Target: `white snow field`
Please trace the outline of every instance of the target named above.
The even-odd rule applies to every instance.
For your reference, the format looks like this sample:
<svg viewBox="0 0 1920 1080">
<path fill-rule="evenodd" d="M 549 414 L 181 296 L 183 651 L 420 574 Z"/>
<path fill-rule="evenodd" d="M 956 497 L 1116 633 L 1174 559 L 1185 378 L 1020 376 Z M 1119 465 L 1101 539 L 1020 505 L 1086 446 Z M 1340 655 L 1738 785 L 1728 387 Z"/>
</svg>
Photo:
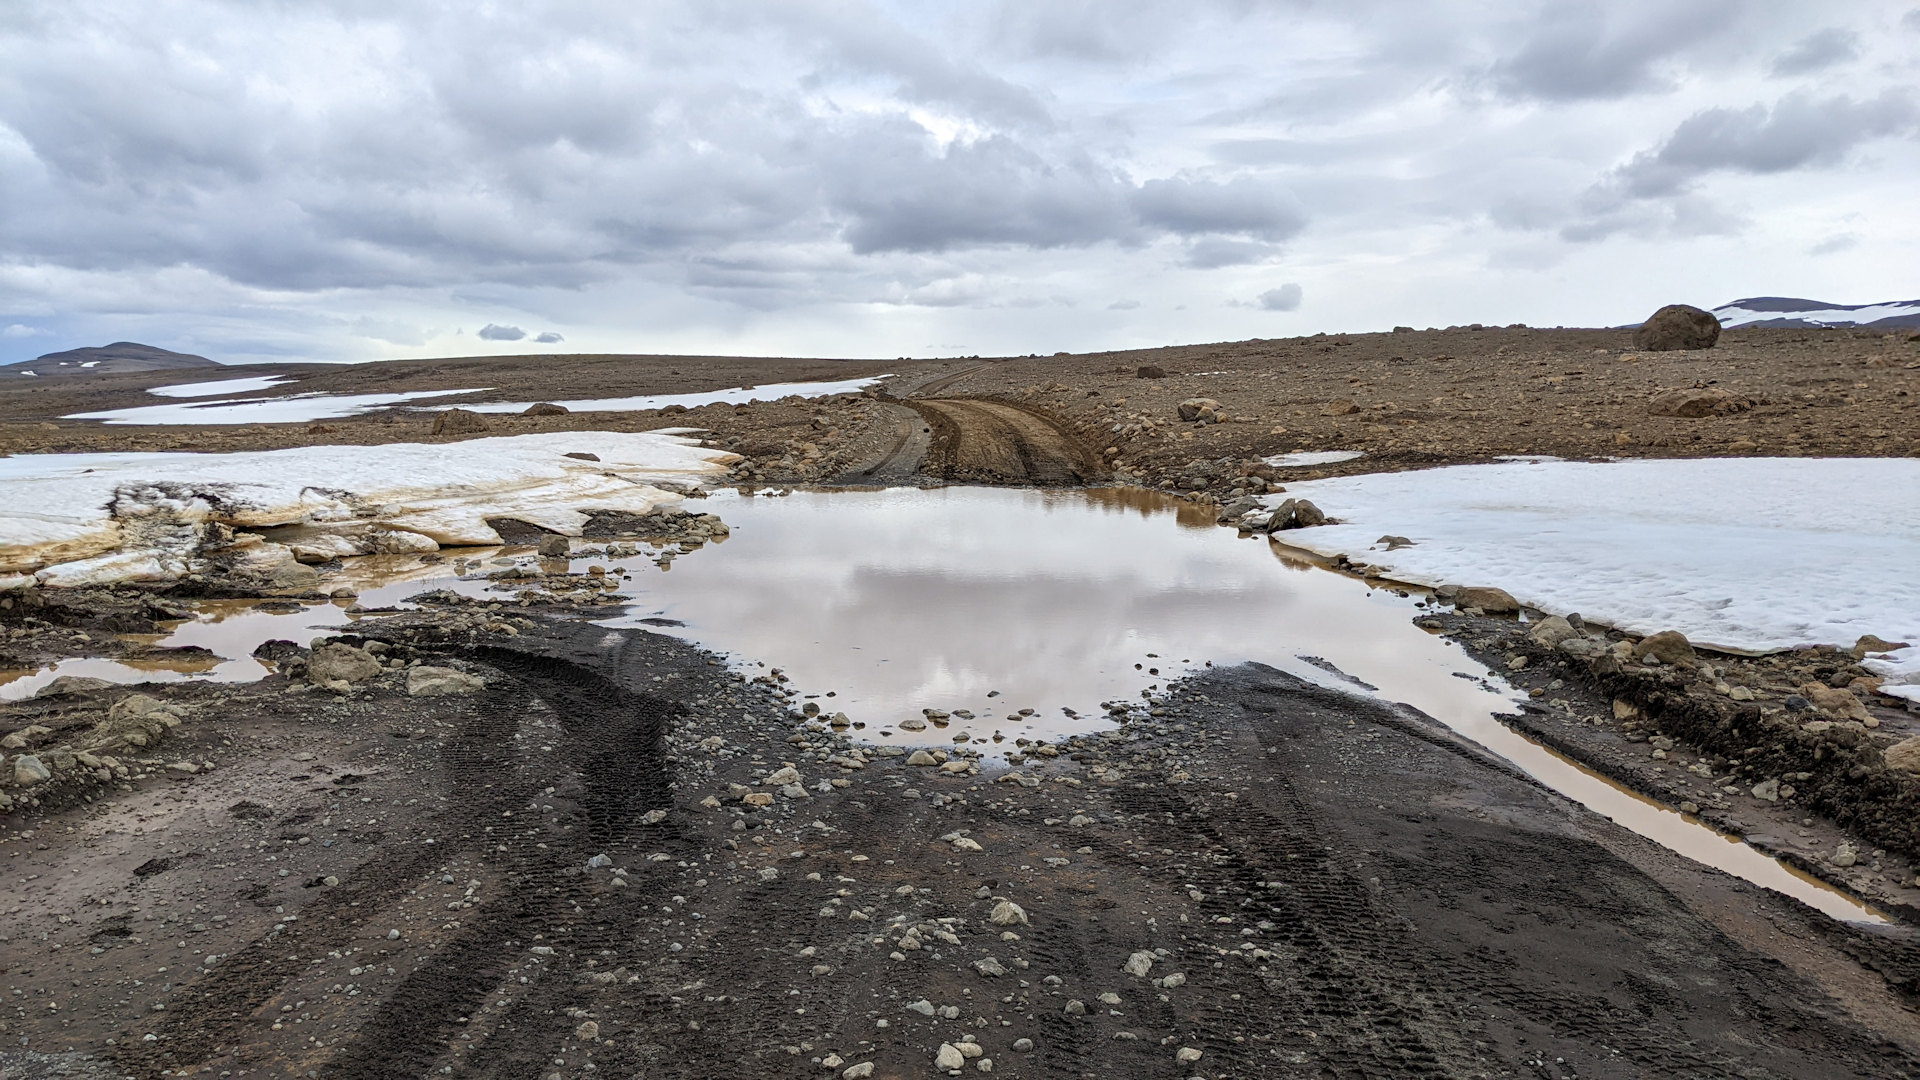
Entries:
<svg viewBox="0 0 1920 1080">
<path fill-rule="evenodd" d="M 64 419 L 94 419 L 117 425 L 156 425 L 289 423 L 337 419 L 392 406 L 481 392 L 489 388 L 467 388 L 446 390 L 360 394 L 309 393 L 273 398 L 249 398 L 210 402 L 188 401 L 73 414 Z M 772 401 L 791 396 L 811 398 L 859 392 L 889 375 L 847 380 L 772 384 L 689 393 L 578 400 L 547 400 L 576 412 L 639 411 L 678 405 L 688 408 L 715 403 L 739 404 L 751 401 Z M 185 398 L 228 392 L 250 392 L 265 388 L 256 379 L 237 379 L 221 383 L 183 384 L 153 389 L 152 393 Z M 463 403 L 458 408 L 485 413 L 521 412 L 535 401 Z M 224 390 L 187 391 L 224 385 Z M 422 404 L 409 407 L 436 408 L 441 406 Z"/>
<path fill-rule="evenodd" d="M 224 454 L 160 453 L 24 455 L 0 460 L 0 588 L 173 579 L 196 570 L 213 550 L 243 549 L 247 563 L 263 570 L 302 559 L 502 542 L 486 518 L 508 517 L 560 533 L 579 535 L 589 508 L 640 513 L 681 498 L 659 484 L 691 485 L 719 476 L 737 456 L 677 435 L 581 431 L 478 439 L 439 445 L 320 446 Z M 290 546 L 247 539 L 231 546 L 219 525 L 251 530 L 300 525 Z"/>
<path fill-rule="evenodd" d="M 1271 467 L 1280 468 L 1305 467 L 1343 462 L 1360 458 L 1365 455 L 1363 451 L 1349 450 L 1328 450 L 1326 451 L 1300 451 L 1270 456 L 1263 459 L 1264 463 Z"/>
<path fill-rule="evenodd" d="M 1637 634 L 1677 629 L 1696 642 L 1740 650 L 1776 650 L 1804 644 L 1851 645 L 1863 634 L 1920 644 L 1920 459 L 1741 458 L 1602 462 L 1507 462 L 1289 483 L 1285 496 L 1311 500 L 1340 523 L 1276 534 L 1285 544 L 1381 566 L 1390 578 L 1423 585 L 1486 585 L 1504 588 L 1524 604 L 1555 614 L 1572 613 Z M 1376 542 L 1385 534 L 1407 536 L 1415 545 L 1388 552 Z"/>
</svg>

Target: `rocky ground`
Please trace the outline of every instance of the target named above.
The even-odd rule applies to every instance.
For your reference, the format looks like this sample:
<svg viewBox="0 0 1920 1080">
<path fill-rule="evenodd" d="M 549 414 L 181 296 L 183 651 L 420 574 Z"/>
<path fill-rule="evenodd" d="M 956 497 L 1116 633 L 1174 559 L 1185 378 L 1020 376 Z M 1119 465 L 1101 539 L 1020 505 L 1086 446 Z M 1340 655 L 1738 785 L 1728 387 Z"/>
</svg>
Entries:
<svg viewBox="0 0 1920 1080">
<path fill-rule="evenodd" d="M 1844 330 L 1731 330 L 1705 351 L 1635 352 L 1631 330 L 1460 329 L 1336 335 L 1089 354 L 950 360 L 839 361 L 740 358 L 563 356 L 400 361 L 373 365 L 233 368 L 230 374 L 294 374 L 300 381 L 263 394 L 379 392 L 490 386 L 489 393 L 445 400 L 563 400 L 895 373 L 882 398 L 992 399 L 1051 422 L 1063 439 L 1113 473 L 1155 486 L 1220 493 L 1251 471 L 1282 479 L 1479 460 L 1516 452 L 1570 457 L 1765 454 L 1911 455 L 1920 452 L 1920 428 L 1912 423 L 1913 396 L 1920 391 L 1920 346 L 1910 335 Z M 701 409 L 485 418 L 488 434 L 576 429 L 642 430 L 667 424 L 705 428 L 714 442 L 751 458 L 749 475 L 767 482 L 819 482 L 871 470 L 917 432 L 907 410 L 865 394 Z M 473 432 L 433 435 L 434 412 L 397 409 L 315 424 L 139 428 L 58 419 L 67 413 L 154 403 L 143 388 L 180 379 L 159 373 L 50 379 L 0 387 L 0 451 L 244 449 L 336 442 L 432 441 L 471 437 Z M 1347 464 L 1273 473 L 1258 459 L 1300 449 L 1358 449 L 1368 456 Z M 934 446 L 935 465 L 956 456 L 950 447 Z M 1182 420 L 1180 404 L 1213 402 Z"/>
<path fill-rule="evenodd" d="M 991 1070 L 1016 1076 L 1920 1076 L 1911 944 L 1838 925 L 1768 893 L 1685 864 L 1540 789 L 1417 714 L 1371 706 L 1253 667 L 1190 680 L 1105 735 L 1021 747 L 1010 770 L 988 766 L 971 742 L 910 752 L 857 746 L 794 708 L 773 675 L 749 679 L 672 639 L 471 604 L 362 621 L 360 636 L 274 651 L 279 673 L 255 685 L 170 687 L 166 701 L 99 688 L 7 706 L 8 718 L 99 762 L 49 781 L 33 814 L 7 817 L 0 840 L 15 886 L 0 917 L 7 1075 L 162 1076 L 916 1076 Z"/>
</svg>

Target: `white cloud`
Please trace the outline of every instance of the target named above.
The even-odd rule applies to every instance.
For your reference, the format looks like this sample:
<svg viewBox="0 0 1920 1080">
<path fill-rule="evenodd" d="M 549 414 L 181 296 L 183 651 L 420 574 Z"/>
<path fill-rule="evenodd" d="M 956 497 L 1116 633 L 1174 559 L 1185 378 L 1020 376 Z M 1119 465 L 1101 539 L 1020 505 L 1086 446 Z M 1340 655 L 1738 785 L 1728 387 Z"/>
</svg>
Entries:
<svg viewBox="0 0 1920 1080">
<path fill-rule="evenodd" d="M 18 323 L 13 323 L 0 330 L 0 337 L 11 339 L 19 339 L 42 335 L 46 332 L 38 328 Z"/>
</svg>

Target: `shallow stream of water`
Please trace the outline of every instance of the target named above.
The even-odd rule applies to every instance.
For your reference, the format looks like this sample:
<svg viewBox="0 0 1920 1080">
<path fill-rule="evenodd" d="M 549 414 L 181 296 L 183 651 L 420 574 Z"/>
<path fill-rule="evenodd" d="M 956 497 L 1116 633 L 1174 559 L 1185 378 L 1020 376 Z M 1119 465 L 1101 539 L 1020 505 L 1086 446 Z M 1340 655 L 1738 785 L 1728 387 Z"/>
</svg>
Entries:
<svg viewBox="0 0 1920 1080">
<path fill-rule="evenodd" d="M 693 507 L 719 514 L 734 529 L 730 539 L 657 568 L 645 558 L 580 560 L 628 571 L 631 604 L 601 621 L 660 628 L 731 656 L 743 666 L 776 668 L 828 713 L 843 711 L 877 742 L 947 743 L 960 733 L 991 744 L 992 735 L 1052 738 L 1108 727 L 1102 703 L 1140 699 L 1195 668 L 1256 660 L 1318 684 L 1412 705 L 1506 758 L 1553 789 L 1683 855 L 1802 900 L 1838 919 L 1880 921 L 1858 903 L 1744 844 L 1614 784 L 1504 727 L 1493 715 L 1513 710 L 1521 698 L 1452 642 L 1412 626 L 1418 600 L 1288 559 L 1280 548 L 1216 527 L 1207 511 L 1150 492 L 1126 489 L 1050 492 L 1004 489 L 946 488 L 798 492 L 784 496 L 718 495 Z M 338 605 L 279 614 L 232 604 L 211 606 L 169 635 L 166 645 L 200 644 L 228 660 L 208 668 L 204 660 L 161 672 L 100 660 L 72 661 L 0 684 L 0 697 L 23 697 L 62 673 L 114 679 L 258 678 L 263 669 L 248 654 L 269 637 L 304 641 L 350 618 Z M 479 594 L 494 582 L 449 579 L 450 565 L 386 556 L 351 561 L 343 576 L 369 608 L 394 603 L 431 586 Z M 905 732 L 894 725 L 927 709 L 972 712 L 945 729 Z M 497 558 L 533 560 L 513 549 L 461 553 L 488 569 Z"/>
</svg>

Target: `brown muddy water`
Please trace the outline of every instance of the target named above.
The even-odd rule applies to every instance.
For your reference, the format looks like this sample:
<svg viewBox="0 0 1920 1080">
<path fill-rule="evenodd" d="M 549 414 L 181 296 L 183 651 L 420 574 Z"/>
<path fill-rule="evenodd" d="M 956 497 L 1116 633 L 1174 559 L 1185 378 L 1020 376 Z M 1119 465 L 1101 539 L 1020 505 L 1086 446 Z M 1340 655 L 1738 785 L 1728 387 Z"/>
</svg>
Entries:
<svg viewBox="0 0 1920 1080">
<path fill-rule="evenodd" d="M 1742 843 L 1633 793 L 1502 726 L 1494 714 L 1513 711 L 1520 696 L 1452 642 L 1411 625 L 1421 599 L 1328 572 L 1286 556 L 1283 549 L 1215 526 L 1207 510 L 1140 489 L 1046 491 L 958 488 L 815 491 L 748 497 L 725 492 L 692 506 L 722 516 L 732 537 L 659 567 L 646 557 L 573 559 L 575 572 L 593 563 L 632 574 L 621 590 L 633 602 L 600 621 L 674 633 L 728 656 L 745 671 L 781 671 L 797 705 L 811 700 L 826 714 L 843 712 L 875 743 L 921 744 L 1047 738 L 1104 729 L 1109 704 L 1142 703 L 1171 680 L 1205 666 L 1258 661 L 1317 684 L 1411 705 L 1509 760 L 1550 788 L 1682 855 L 1798 899 L 1833 917 L 1858 922 L 1882 921 L 1868 908 Z M 100 660 L 75 660 L 38 672 L 0 673 L 0 698 L 24 697 L 62 673 L 122 681 L 259 678 L 264 669 L 248 654 L 270 637 L 304 641 L 353 618 L 337 603 L 283 614 L 230 603 L 207 606 L 163 642 L 202 645 L 226 659 L 208 668 L 153 669 Z M 429 587 L 480 595 L 498 583 L 406 556 L 352 560 L 337 582 L 359 588 L 364 607 L 392 605 Z M 478 571 L 537 562 L 525 548 L 460 551 Z M 897 724 L 931 709 L 954 715 L 946 725 L 906 731 Z"/>
</svg>

